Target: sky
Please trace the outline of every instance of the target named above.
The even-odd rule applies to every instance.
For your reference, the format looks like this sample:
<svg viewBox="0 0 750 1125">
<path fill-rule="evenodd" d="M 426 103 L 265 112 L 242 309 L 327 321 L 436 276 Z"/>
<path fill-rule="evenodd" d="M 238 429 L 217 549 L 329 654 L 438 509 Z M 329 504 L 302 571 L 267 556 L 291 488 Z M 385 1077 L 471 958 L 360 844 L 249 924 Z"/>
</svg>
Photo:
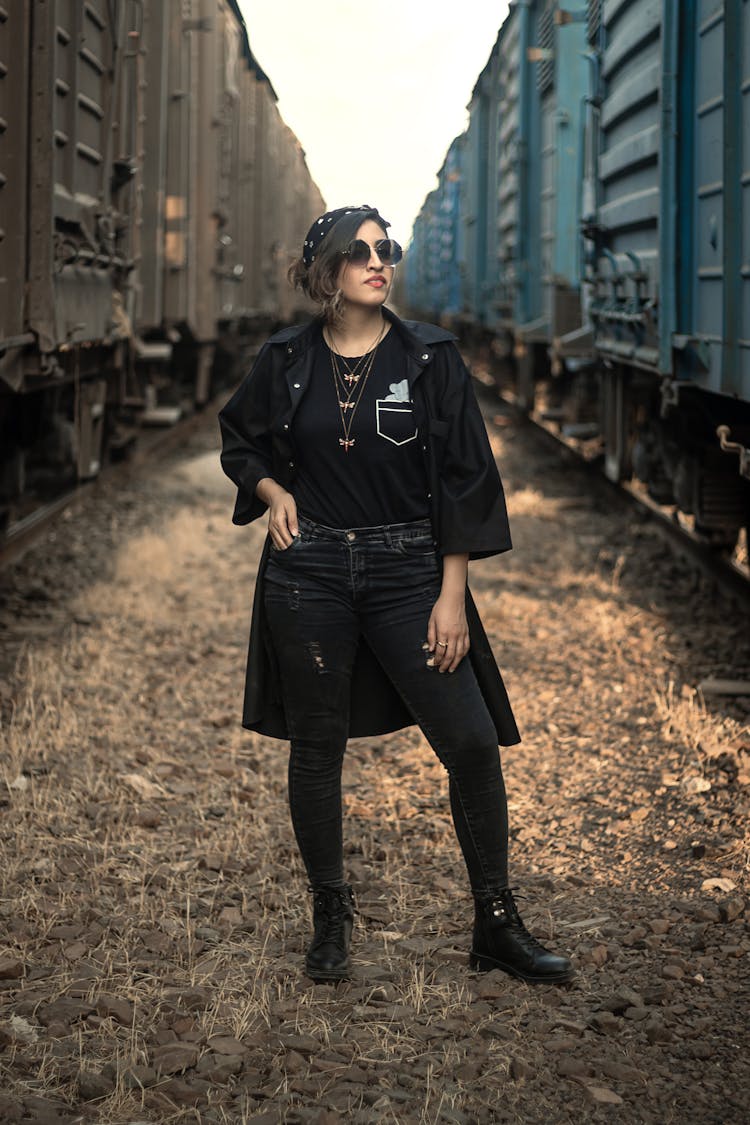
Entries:
<svg viewBox="0 0 750 1125">
<path fill-rule="evenodd" d="M 305 149 L 308 166 L 330 209 L 349 204 L 371 203 L 392 225 L 389 234 L 406 244 L 415 218 L 427 193 L 431 190 L 450 143 L 467 125 L 467 107 L 476 79 L 486 63 L 508 9 L 508 3 L 489 0 L 387 0 L 365 5 L 352 0 L 240 0 L 252 49 L 278 95 L 280 112 Z"/>
</svg>

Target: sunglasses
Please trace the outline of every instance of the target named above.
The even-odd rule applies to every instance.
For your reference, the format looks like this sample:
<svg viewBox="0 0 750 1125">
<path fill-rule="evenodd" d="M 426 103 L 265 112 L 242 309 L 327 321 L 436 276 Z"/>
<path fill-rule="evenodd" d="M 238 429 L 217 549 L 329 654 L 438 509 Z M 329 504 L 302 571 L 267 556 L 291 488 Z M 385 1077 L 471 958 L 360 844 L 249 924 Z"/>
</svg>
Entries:
<svg viewBox="0 0 750 1125">
<path fill-rule="evenodd" d="M 366 266 L 370 260 L 373 249 L 383 266 L 394 266 L 402 259 L 403 253 L 401 246 L 395 241 L 389 238 L 378 240 L 372 247 L 362 239 L 357 238 L 352 241 L 342 254 L 348 257 L 351 264 L 357 266 Z"/>
</svg>

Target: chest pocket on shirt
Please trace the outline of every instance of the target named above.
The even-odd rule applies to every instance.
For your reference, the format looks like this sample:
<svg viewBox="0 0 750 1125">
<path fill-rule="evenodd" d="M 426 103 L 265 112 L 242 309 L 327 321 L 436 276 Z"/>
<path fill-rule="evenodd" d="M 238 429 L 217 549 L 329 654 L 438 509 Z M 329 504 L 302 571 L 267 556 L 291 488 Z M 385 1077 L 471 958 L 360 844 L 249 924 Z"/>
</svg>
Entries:
<svg viewBox="0 0 750 1125">
<path fill-rule="evenodd" d="M 402 445 L 416 439 L 417 432 L 414 420 L 412 403 L 408 400 L 408 382 L 404 380 L 390 385 L 391 394 L 382 399 L 376 399 L 376 427 L 378 435 L 396 445 Z"/>
</svg>

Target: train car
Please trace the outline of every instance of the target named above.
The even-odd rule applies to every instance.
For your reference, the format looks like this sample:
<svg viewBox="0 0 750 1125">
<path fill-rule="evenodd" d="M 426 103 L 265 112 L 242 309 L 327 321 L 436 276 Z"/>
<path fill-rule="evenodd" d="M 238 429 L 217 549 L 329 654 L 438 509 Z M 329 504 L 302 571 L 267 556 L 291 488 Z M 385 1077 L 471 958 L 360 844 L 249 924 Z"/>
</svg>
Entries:
<svg viewBox="0 0 750 1125">
<path fill-rule="evenodd" d="M 274 89 L 253 55 L 237 0 L 166 0 L 162 3 L 91 0 L 9 0 L 0 11 L 0 380 L 0 531 L 64 488 L 96 475 L 106 458 L 125 455 L 144 423 L 167 424 L 205 402 L 218 384 L 237 376 L 257 335 L 297 314 L 297 299 L 286 297 L 282 277 L 313 215 L 325 209 L 297 139 L 281 118 Z"/>
<path fill-rule="evenodd" d="M 477 327 L 492 334 L 495 355 L 511 364 L 519 402 L 528 409 L 532 407 L 540 368 L 560 375 L 564 369 L 554 354 L 558 341 L 582 325 L 580 215 L 581 211 L 585 108 L 592 75 L 586 56 L 586 23 L 580 12 L 572 13 L 551 0 L 521 0 L 513 4 L 471 95 L 468 128 L 463 135 L 460 196 L 462 307 L 460 317 L 463 329 Z"/>
<path fill-rule="evenodd" d="M 540 196 L 539 162 L 535 157 L 539 150 L 539 100 L 533 69 L 527 57 L 532 38 L 534 12 L 528 3 L 512 6 L 498 36 L 498 86 L 496 91 L 498 140 L 497 147 L 497 207 L 498 249 L 495 267 L 496 282 L 493 299 L 497 315 L 495 321 L 495 351 L 502 360 L 511 357 L 518 362 L 518 388 L 523 405 L 528 405 L 528 369 L 533 358 L 533 337 L 516 348 L 516 334 L 520 326 L 534 326 L 541 315 L 541 284 L 538 207 Z"/>
<path fill-rule="evenodd" d="M 465 274 L 460 264 L 465 260 L 464 241 L 464 231 L 461 221 L 461 193 L 465 148 L 465 136 L 459 136 L 451 145 L 438 175 L 439 215 L 439 233 L 437 258 L 439 275 L 437 281 L 436 308 L 442 316 L 450 321 L 460 317 L 464 307 Z"/>
<path fill-rule="evenodd" d="M 582 325 L 580 227 L 581 214 L 585 103 L 590 80 L 589 64 L 585 56 L 585 25 L 580 12 L 572 12 L 551 1 L 513 5 L 498 38 L 497 74 L 498 134 L 495 176 L 497 205 L 496 223 L 499 232 L 495 291 L 488 286 L 488 299 L 496 305 L 497 318 L 484 317 L 497 328 L 499 355 L 513 353 L 518 401 L 525 410 L 533 407 L 539 370 L 562 374 L 560 365 L 549 367 L 558 340 Z"/>
<path fill-rule="evenodd" d="M 403 267 L 399 268 L 396 279 L 397 300 L 416 308 L 429 321 L 453 324 L 461 317 L 464 305 L 463 296 L 464 281 L 460 195 L 464 139 L 463 135 L 454 140 L 438 173 L 438 185 L 427 197 L 414 224 Z"/>
<path fill-rule="evenodd" d="M 81 478 L 98 472 L 108 380 L 127 334 L 123 318 L 113 317 L 123 277 L 132 266 L 129 250 L 118 237 L 122 178 L 115 164 L 114 125 L 129 25 L 124 4 L 113 10 L 94 3 L 72 5 L 52 2 L 32 7 L 31 0 L 9 0 L 0 19 L 0 113 L 7 127 L 0 131 L 0 228 L 0 357 L 0 497 L 21 496 L 34 461 L 40 477 L 55 479 L 63 462 Z M 34 455 L 43 435 L 48 455 Z"/>
<path fill-rule="evenodd" d="M 150 400 L 141 420 L 166 420 L 181 409 L 180 403 L 205 403 L 217 372 L 217 351 L 228 379 L 235 375 L 258 332 L 293 315 L 282 275 L 321 197 L 309 190 L 311 182 L 298 141 L 279 115 L 275 91 L 250 49 L 246 28 L 235 0 L 174 0 L 146 7 L 141 55 L 151 74 L 150 61 L 161 61 L 152 81 L 145 82 L 146 138 L 139 166 L 149 181 L 143 184 L 141 225 L 144 250 L 141 271 L 141 302 L 134 315 L 138 364 L 148 372 L 144 383 Z M 174 350 L 174 363 L 163 362 Z M 154 390 L 164 390 L 157 402 Z"/>
<path fill-rule="evenodd" d="M 651 0 L 621 0 L 589 6 L 589 38 L 599 62 L 598 113 L 596 117 L 597 195 L 589 233 L 593 247 L 588 272 L 592 293 L 590 313 L 601 382 L 602 421 L 607 474 L 614 479 L 633 475 L 646 484 L 652 496 L 694 517 L 696 528 L 719 546 L 731 548 L 750 517 L 750 320 L 750 264 L 750 196 L 745 188 L 750 104 L 744 92 L 750 78 L 750 15 L 747 4 L 691 2 L 676 6 Z"/>
<path fill-rule="evenodd" d="M 512 379 L 519 404 L 529 411 L 541 398 L 547 417 L 557 417 L 568 434 L 598 439 L 608 477 L 640 479 L 653 498 L 691 516 L 696 530 L 719 547 L 730 550 L 748 523 L 750 508 L 750 323 L 749 280 L 750 197 L 745 187 L 750 105 L 744 91 L 750 79 L 750 6 L 705 0 L 592 0 L 576 11 L 552 0 L 515 0 L 474 93 L 463 172 L 462 221 L 467 231 L 484 229 L 476 200 L 497 198 L 496 237 L 466 238 L 465 314 L 487 327 L 499 358 L 499 379 Z"/>
<path fill-rule="evenodd" d="M 466 326 L 495 326 L 495 307 L 492 299 L 496 282 L 498 251 L 497 197 L 498 179 L 499 111 L 498 96 L 501 80 L 499 70 L 501 43 L 499 37 L 474 87 L 468 108 L 469 114 L 468 126 L 463 137 L 463 157 L 460 196 L 462 235 L 463 317 Z"/>
</svg>

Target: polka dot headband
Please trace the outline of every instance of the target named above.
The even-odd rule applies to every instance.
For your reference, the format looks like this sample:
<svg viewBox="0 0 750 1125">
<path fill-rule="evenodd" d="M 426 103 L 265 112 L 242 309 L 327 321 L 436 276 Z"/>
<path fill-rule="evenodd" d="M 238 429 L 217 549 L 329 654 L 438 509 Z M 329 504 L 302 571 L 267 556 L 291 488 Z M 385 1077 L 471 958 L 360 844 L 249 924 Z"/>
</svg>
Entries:
<svg viewBox="0 0 750 1125">
<path fill-rule="evenodd" d="M 364 217 L 371 217 L 385 229 L 390 226 L 379 214 L 376 208 L 365 205 L 357 207 L 353 206 L 340 208 L 326 213 L 315 221 L 308 232 L 304 242 L 302 256 L 305 266 L 309 267 L 314 261 L 320 243 L 341 218 L 353 213 L 362 212 Z"/>
</svg>

